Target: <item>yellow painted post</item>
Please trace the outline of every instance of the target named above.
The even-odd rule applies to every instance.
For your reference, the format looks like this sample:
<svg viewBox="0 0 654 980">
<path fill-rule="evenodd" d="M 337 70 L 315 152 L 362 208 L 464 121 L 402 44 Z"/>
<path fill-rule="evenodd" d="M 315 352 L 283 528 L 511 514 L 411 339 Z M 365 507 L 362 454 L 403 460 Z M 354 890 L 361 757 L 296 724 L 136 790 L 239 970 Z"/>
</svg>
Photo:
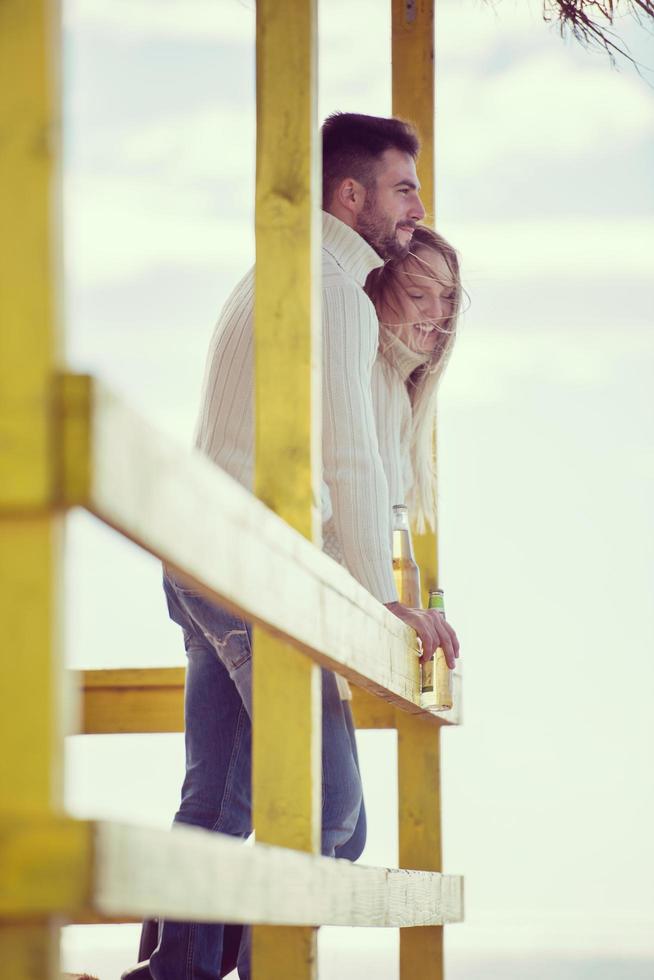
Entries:
<svg viewBox="0 0 654 980">
<path fill-rule="evenodd" d="M 417 129 L 422 142 L 418 170 L 422 187 L 421 197 L 427 213 L 426 223 L 434 225 L 434 175 L 435 90 L 434 73 L 434 0 L 392 0 L 392 110 L 394 115 L 412 122 Z"/>
<path fill-rule="evenodd" d="M 23 816 L 41 816 L 60 811 L 62 803 L 63 673 L 60 662 L 58 591 L 61 585 L 61 520 L 53 510 L 55 450 L 52 423 L 52 378 L 58 355 L 55 280 L 59 257 L 57 168 L 59 135 L 59 6 L 54 0 L 5 0 L 0 6 L 0 222 L 0 616 L 3 654 L 0 663 L 0 688 L 3 700 L 0 716 L 0 823 Z M 12 980 L 54 977 L 58 966 L 58 933 L 53 924 L 38 917 L 27 923 L 0 923 L 0 961 Z M 3 889 L 11 890 L 11 881 L 3 881 Z"/>
<path fill-rule="evenodd" d="M 427 223 L 435 222 L 435 164 L 434 0 L 392 0 L 392 68 L 393 114 L 413 122 L 421 138 L 421 150 L 418 168 Z M 401 867 L 442 872 L 440 774 L 440 726 L 430 720 L 396 711 L 398 739 L 399 827 L 399 858 Z M 400 929 L 400 976 L 405 980 L 419 976 L 425 980 L 442 980 L 444 974 L 443 951 L 443 926 Z M 424 601 L 428 589 L 438 584 L 437 534 L 415 535 L 416 559 L 421 569 Z"/>
<path fill-rule="evenodd" d="M 434 720 L 396 710 L 398 738 L 399 863 L 402 868 L 430 871 L 442 871 L 442 856 L 440 806 L 440 727 Z M 443 980 L 443 926 L 400 929 L 400 976 L 402 980 L 419 977 L 423 980 Z"/>
<path fill-rule="evenodd" d="M 434 62 L 434 0 L 392 0 L 392 114 L 414 123 L 421 140 L 421 148 L 418 169 L 421 186 L 421 197 L 427 213 L 425 223 L 435 225 L 435 85 Z M 438 585 L 436 534 L 430 532 L 422 535 L 413 535 L 416 560 L 421 570 L 423 601 L 426 606 L 428 590 Z"/>
<path fill-rule="evenodd" d="M 257 146 L 255 340 L 255 493 L 303 535 L 319 542 L 320 415 L 318 258 L 320 245 L 316 97 L 316 0 L 257 0 Z M 320 850 L 321 768 L 321 670 L 306 657 L 258 628 L 254 630 L 253 745 L 253 811 L 257 840 L 311 852 Z M 309 980 L 316 976 L 317 929 L 257 926 L 253 931 L 253 973 L 255 980 Z"/>
</svg>

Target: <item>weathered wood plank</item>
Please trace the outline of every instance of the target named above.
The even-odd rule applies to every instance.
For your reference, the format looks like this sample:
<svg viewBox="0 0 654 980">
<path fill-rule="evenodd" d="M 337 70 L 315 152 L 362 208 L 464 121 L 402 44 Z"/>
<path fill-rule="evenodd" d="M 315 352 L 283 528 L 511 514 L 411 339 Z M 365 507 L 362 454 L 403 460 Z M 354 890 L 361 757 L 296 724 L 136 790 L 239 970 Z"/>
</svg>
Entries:
<svg viewBox="0 0 654 980">
<path fill-rule="evenodd" d="M 58 456 L 51 420 L 52 378 L 60 356 L 56 278 L 60 259 L 59 185 L 60 101 L 59 83 L 60 15 L 58 2 L 7 0 L 0 4 L 0 312 L 0 614 L 3 654 L 0 660 L 0 689 L 3 701 L 0 717 L 0 829 L 13 814 L 49 814 L 62 808 L 63 784 L 62 773 L 66 704 L 62 684 L 58 605 L 62 566 L 61 518 L 54 510 L 54 461 Z M 58 976 L 58 929 L 37 911 L 31 922 L 0 923 L 0 960 L 2 972 L 13 980 Z M 20 886 L 13 864 L 0 861 L 0 894 L 10 894 Z"/>
<path fill-rule="evenodd" d="M 435 143 L 434 0 L 417 0 L 413 4 L 402 0 L 392 0 L 393 113 L 415 124 L 421 139 L 421 150 L 418 170 L 422 187 L 421 193 L 429 224 L 435 224 Z M 440 755 L 440 732 L 438 727 L 425 725 L 403 713 L 396 712 L 398 729 L 399 812 L 400 862 L 406 866 L 441 870 Z M 400 934 L 400 976 L 404 979 L 419 976 L 425 980 L 443 980 L 444 970 L 442 925 L 422 930 L 402 930 Z M 415 539 L 416 557 L 422 572 L 423 602 L 429 588 L 439 585 L 437 533 L 428 532 Z M 458 718 L 460 709 L 460 680 L 455 677 L 455 694 L 452 718 Z M 437 431 L 434 427 L 434 449 L 437 444 Z"/>
<path fill-rule="evenodd" d="M 101 912 L 114 917 L 123 914 L 212 921 L 246 922 L 282 925 L 411 926 L 460 921 L 462 904 L 461 878 L 423 872 L 366 867 L 262 844 L 249 846 L 222 835 L 183 826 L 170 831 L 98 822 L 96 829 L 95 907 Z"/>
<path fill-rule="evenodd" d="M 320 853 L 322 786 L 321 767 L 321 673 L 317 665 L 287 644 L 255 627 L 254 638 L 253 732 L 253 777 L 252 784 L 253 818 L 257 841 L 315 853 Z"/>
<path fill-rule="evenodd" d="M 254 357 L 255 363 L 255 494 L 306 539 L 320 543 L 321 517 L 319 511 L 321 466 L 319 272 L 320 227 L 316 105 L 316 0 L 257 0 L 256 11 L 257 99 L 256 248 Z M 321 780 L 321 674 L 319 666 L 284 641 L 255 626 L 253 638 L 253 706 L 252 775 L 254 824 L 259 841 L 311 852 L 320 852 Z M 276 929 L 266 926 L 252 930 L 252 969 L 255 980 L 314 980 L 317 961 L 317 930 L 306 928 Z"/>
<path fill-rule="evenodd" d="M 116 921 L 155 916 L 202 921 L 252 922 L 257 924 L 310 926 L 333 925 L 404 927 L 460 921 L 462 904 L 461 878 L 420 871 L 368 867 L 265 844 L 245 844 L 234 838 L 179 824 L 170 830 L 108 822 L 79 821 L 69 818 L 6 822 L 0 835 L 2 863 L 10 866 L 16 887 L 0 889 L 0 917 L 13 926 L 24 920 L 53 913 L 74 921 Z"/>
<path fill-rule="evenodd" d="M 316 94 L 317 56 L 317 0 L 259 0 L 256 6 L 257 96 L 257 152 L 255 212 L 256 250 L 254 357 L 255 365 L 255 493 L 267 506 L 310 540 L 320 541 L 321 419 L 320 240 L 320 188 Z"/>
<path fill-rule="evenodd" d="M 347 571 L 319 550 L 200 453 L 181 449 L 98 383 L 67 374 L 61 384 L 62 426 L 75 434 L 75 445 L 93 444 L 91 467 L 80 465 L 71 440 L 64 468 L 63 493 L 68 502 L 81 504 L 151 552 L 169 562 L 210 597 L 239 612 L 308 653 L 317 663 L 340 671 L 345 677 L 408 711 L 419 713 L 419 678 L 414 633 L 376 601 Z"/>
<path fill-rule="evenodd" d="M 399 861 L 402 866 L 437 872 L 442 870 L 440 768 L 440 727 L 426 724 L 419 717 L 396 711 L 398 742 Z M 433 980 L 440 980 L 444 972 L 442 924 L 434 924 L 423 930 L 402 930 L 400 936 L 400 976 L 405 977 L 421 976 Z"/>
<path fill-rule="evenodd" d="M 184 727 L 184 668 L 125 668 L 76 672 L 71 683 L 80 689 L 82 706 L 79 734 L 182 732 Z M 395 728 L 396 718 L 393 706 L 362 688 L 353 687 L 353 709 L 356 727 L 362 729 Z M 460 723 L 461 693 L 461 677 L 455 673 L 454 680 L 455 707 L 449 711 L 434 715 L 423 715 L 436 725 Z"/>
<path fill-rule="evenodd" d="M 427 213 L 426 222 L 430 224 L 434 223 L 435 153 L 434 135 L 435 131 L 434 31 L 434 0 L 392 0 L 392 114 L 415 124 L 421 140 L 421 149 L 418 170 L 421 183 L 421 197 Z"/>
</svg>

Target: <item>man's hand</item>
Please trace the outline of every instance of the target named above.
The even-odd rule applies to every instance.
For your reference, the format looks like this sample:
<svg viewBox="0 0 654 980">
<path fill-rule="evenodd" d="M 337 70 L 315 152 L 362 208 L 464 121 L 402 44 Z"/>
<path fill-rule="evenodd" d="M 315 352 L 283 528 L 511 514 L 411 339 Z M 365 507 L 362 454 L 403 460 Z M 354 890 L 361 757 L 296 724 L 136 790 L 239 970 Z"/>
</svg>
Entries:
<svg viewBox="0 0 654 980">
<path fill-rule="evenodd" d="M 439 610 L 433 609 L 426 610 L 408 607 L 398 602 L 386 603 L 386 608 L 408 625 L 415 630 L 422 645 L 421 663 L 425 663 L 433 658 L 435 651 L 439 647 L 443 650 L 448 667 L 452 670 L 455 668 L 455 662 L 459 655 L 459 643 L 455 632 Z"/>
</svg>

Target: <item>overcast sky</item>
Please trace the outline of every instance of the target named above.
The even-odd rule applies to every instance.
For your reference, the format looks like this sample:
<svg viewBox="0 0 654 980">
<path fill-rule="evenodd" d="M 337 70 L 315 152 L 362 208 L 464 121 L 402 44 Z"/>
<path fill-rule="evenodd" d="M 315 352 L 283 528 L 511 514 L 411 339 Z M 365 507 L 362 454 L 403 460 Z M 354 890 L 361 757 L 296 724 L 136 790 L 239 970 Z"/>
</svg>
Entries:
<svg viewBox="0 0 654 980">
<path fill-rule="evenodd" d="M 605 58 L 564 42 L 541 20 L 539 3 L 440 0 L 437 30 L 437 215 L 439 228 L 460 251 L 470 304 L 442 390 L 440 412 L 441 558 L 447 609 L 462 641 L 466 724 L 443 734 L 445 870 L 466 875 L 466 923 L 447 930 L 450 959 L 514 952 L 633 958 L 654 955 L 652 700 L 654 696 L 651 503 L 654 489 L 652 384 L 654 357 L 651 295 L 653 119 L 652 88 L 629 67 L 613 71 Z M 65 11 L 65 179 L 67 344 L 70 365 L 99 374 L 180 441 L 190 441 L 208 339 L 222 302 L 253 258 L 254 102 L 254 4 L 248 0 L 67 0 Z M 69 519 L 67 648 L 75 666 L 174 665 L 184 661 L 177 629 L 166 620 L 156 562 L 82 514 Z M 72 739 L 67 796 L 74 812 L 168 825 L 176 808 L 184 762 L 181 736 Z M 385 3 L 324 0 L 321 7 L 320 118 L 335 109 L 390 114 L 390 25 Z M 395 738 L 388 733 L 365 733 L 361 745 L 371 828 L 365 863 L 396 863 L 393 786 L 387 785 Z M 388 951 L 386 979 L 396 976 L 392 951 L 396 935 L 355 931 L 348 943 Z M 354 977 L 354 952 L 338 964 L 325 932 L 325 976 Z M 101 942 L 97 930 L 70 929 L 65 940 L 68 952 Z M 631 31 L 634 54 L 646 60 L 644 38 Z"/>
</svg>

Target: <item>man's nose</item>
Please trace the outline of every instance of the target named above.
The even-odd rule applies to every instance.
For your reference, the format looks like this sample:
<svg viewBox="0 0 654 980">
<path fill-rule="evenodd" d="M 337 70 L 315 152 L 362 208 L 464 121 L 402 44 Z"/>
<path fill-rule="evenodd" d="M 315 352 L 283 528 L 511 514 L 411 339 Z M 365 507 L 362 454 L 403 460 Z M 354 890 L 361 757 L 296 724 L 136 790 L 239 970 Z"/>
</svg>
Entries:
<svg viewBox="0 0 654 980">
<path fill-rule="evenodd" d="M 415 200 L 413 203 L 413 207 L 410 216 L 411 220 L 420 221 L 425 217 L 426 213 L 425 209 L 420 198 L 417 193 L 415 196 Z"/>
</svg>

